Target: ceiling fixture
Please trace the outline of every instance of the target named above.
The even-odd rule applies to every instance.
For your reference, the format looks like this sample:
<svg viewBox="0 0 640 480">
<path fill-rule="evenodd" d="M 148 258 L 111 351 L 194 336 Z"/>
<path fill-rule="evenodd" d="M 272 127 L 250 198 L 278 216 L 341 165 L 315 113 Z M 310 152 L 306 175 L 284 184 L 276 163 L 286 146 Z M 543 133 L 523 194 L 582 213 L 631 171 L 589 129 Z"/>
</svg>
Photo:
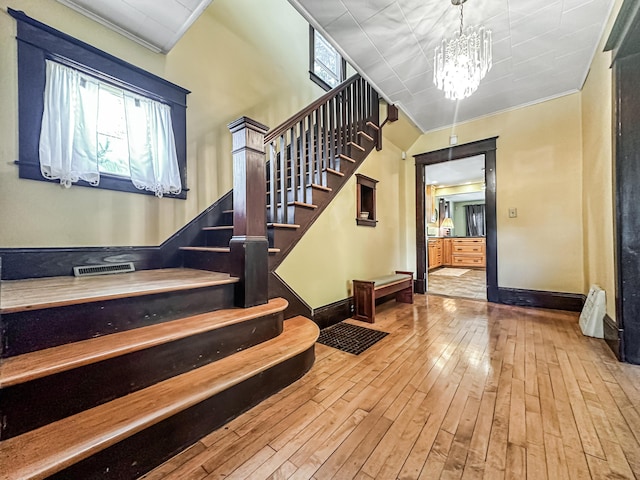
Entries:
<svg viewBox="0 0 640 480">
<path fill-rule="evenodd" d="M 468 0 L 451 0 L 452 5 L 460 7 L 460 30 L 458 35 L 449 39 L 443 39 L 441 45 L 435 48 L 434 63 L 434 82 L 438 88 L 444 91 L 447 99 L 458 100 L 468 97 L 476 91 L 480 82 L 491 68 L 492 64 L 492 52 L 491 31 L 482 27 L 469 27 L 464 31 L 463 26 L 463 4 Z"/>
</svg>

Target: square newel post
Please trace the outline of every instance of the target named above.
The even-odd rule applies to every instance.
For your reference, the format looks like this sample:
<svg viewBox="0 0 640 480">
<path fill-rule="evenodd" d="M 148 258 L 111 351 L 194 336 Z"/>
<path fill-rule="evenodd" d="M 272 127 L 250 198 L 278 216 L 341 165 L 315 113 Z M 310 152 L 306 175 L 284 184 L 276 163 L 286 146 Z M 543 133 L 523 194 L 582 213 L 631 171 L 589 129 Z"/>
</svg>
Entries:
<svg viewBox="0 0 640 480">
<path fill-rule="evenodd" d="M 239 277 L 241 281 L 236 285 L 235 302 L 238 307 L 248 307 L 268 303 L 268 241 L 266 235 L 266 170 L 264 148 L 264 135 L 269 130 L 266 126 L 246 117 L 242 117 L 228 125 L 232 135 L 233 175 L 234 180 L 233 191 L 234 222 L 233 235 L 230 244 L 231 275 Z"/>
</svg>

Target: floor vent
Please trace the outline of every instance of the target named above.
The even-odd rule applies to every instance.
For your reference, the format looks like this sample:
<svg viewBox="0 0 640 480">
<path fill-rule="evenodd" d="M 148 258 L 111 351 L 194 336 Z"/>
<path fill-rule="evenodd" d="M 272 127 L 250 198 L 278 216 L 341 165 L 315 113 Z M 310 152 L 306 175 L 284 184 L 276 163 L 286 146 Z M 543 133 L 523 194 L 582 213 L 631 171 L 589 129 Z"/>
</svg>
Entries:
<svg viewBox="0 0 640 480">
<path fill-rule="evenodd" d="M 135 269 L 132 261 L 127 263 L 105 265 L 79 266 L 73 267 L 74 275 L 78 277 L 102 275 L 133 272 Z"/>
</svg>

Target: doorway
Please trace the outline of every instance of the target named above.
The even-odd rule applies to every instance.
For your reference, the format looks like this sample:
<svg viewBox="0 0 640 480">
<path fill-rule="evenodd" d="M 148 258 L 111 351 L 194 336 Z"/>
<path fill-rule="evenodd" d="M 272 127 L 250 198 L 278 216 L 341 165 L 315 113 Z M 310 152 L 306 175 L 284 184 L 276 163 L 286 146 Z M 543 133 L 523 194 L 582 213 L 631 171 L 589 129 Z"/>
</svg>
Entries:
<svg viewBox="0 0 640 480">
<path fill-rule="evenodd" d="M 425 203 L 427 239 L 427 289 L 429 293 L 480 300 L 486 300 L 486 226 L 485 203 L 485 155 L 476 156 L 432 164 L 425 166 Z"/>
<path fill-rule="evenodd" d="M 416 163 L 416 239 L 417 277 L 415 289 L 417 293 L 425 293 L 427 289 L 428 274 L 426 204 L 425 194 L 426 188 L 425 172 L 426 166 L 480 155 L 484 155 L 485 163 L 484 181 L 485 185 L 486 256 L 486 299 L 491 302 L 499 302 L 497 271 L 497 240 L 496 217 L 496 141 L 498 137 L 493 137 L 487 139 L 435 151 L 422 153 L 414 156 Z"/>
</svg>

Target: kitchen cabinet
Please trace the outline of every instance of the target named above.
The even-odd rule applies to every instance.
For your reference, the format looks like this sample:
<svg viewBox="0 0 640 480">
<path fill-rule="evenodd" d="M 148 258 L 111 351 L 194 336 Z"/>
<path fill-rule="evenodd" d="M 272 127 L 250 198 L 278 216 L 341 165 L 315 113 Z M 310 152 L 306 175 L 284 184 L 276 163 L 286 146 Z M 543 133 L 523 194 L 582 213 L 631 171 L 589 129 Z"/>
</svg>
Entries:
<svg viewBox="0 0 640 480">
<path fill-rule="evenodd" d="M 451 265 L 455 267 L 473 267 L 484 268 L 486 265 L 486 243 L 484 237 L 469 237 L 465 238 L 452 238 L 452 261 Z"/>
<path fill-rule="evenodd" d="M 452 260 L 453 238 L 443 238 L 443 245 L 442 266 L 453 266 Z"/>
<path fill-rule="evenodd" d="M 442 266 L 443 254 L 443 238 L 430 238 L 428 241 L 428 270 Z"/>
</svg>

